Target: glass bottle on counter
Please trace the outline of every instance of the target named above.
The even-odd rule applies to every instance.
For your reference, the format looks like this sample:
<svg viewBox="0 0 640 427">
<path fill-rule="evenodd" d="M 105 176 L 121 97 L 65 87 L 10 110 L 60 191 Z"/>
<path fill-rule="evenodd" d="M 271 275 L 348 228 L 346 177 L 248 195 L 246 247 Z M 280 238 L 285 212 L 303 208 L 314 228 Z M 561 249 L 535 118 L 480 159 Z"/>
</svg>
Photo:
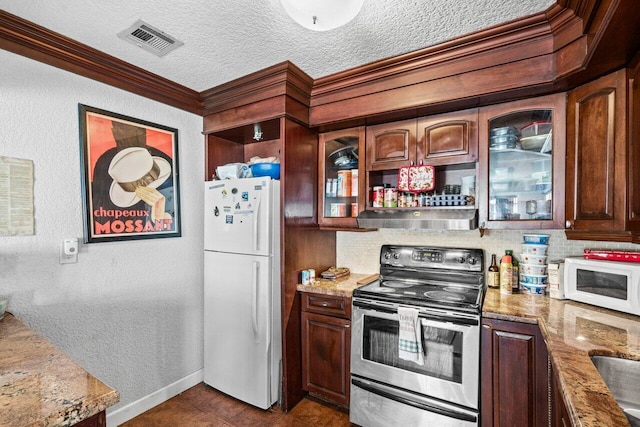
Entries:
<svg viewBox="0 0 640 427">
<path fill-rule="evenodd" d="M 504 255 L 501 260 L 500 267 L 500 293 L 509 295 L 512 294 L 512 287 L 511 283 L 512 279 L 512 259 L 511 255 Z"/>
<path fill-rule="evenodd" d="M 513 293 L 519 293 L 519 262 L 513 254 L 513 250 L 505 250 L 505 255 L 511 256 L 512 260 L 512 277 L 511 284 Z"/>
<path fill-rule="evenodd" d="M 491 263 L 488 269 L 487 280 L 487 286 L 491 288 L 500 288 L 500 274 L 498 264 L 497 266 L 496 254 L 492 254 Z"/>
</svg>

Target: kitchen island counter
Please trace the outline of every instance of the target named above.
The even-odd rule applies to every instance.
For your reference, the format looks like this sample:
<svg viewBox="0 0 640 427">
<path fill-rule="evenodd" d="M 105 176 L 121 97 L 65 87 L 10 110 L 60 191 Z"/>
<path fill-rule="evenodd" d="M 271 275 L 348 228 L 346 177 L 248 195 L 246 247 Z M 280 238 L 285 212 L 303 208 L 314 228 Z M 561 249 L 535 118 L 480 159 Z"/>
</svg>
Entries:
<svg viewBox="0 0 640 427">
<path fill-rule="evenodd" d="M 105 425 L 105 410 L 119 401 L 118 393 L 90 374 L 44 339 L 37 335 L 11 314 L 7 313 L 0 323 L 0 426 L 14 427 L 25 426 L 68 426 L 84 421 L 82 426 Z"/>
<path fill-rule="evenodd" d="M 529 323 L 539 325 L 546 344 L 550 359 L 557 376 L 562 395 L 573 426 L 624 426 L 629 424 L 625 416 L 591 360 L 590 355 L 605 355 L 640 360 L 640 317 L 571 301 L 552 299 L 548 297 L 522 294 L 502 295 L 498 289 L 488 289 L 484 302 L 482 315 L 486 318 Z"/>
</svg>

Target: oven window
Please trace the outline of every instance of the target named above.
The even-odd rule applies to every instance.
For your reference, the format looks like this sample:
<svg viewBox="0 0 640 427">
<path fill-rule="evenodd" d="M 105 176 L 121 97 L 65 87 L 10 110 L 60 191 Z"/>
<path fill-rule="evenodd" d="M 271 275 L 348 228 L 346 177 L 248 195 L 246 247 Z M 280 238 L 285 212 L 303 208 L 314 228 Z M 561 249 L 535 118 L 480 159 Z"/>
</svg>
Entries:
<svg viewBox="0 0 640 427">
<path fill-rule="evenodd" d="M 576 286 L 577 290 L 582 292 L 604 296 L 622 300 L 627 300 L 628 296 L 628 277 L 624 275 L 595 271 L 577 269 L 577 275 Z"/>
<path fill-rule="evenodd" d="M 462 345 L 463 337 L 461 332 L 430 326 L 422 326 L 422 342 L 425 362 L 423 366 L 399 358 L 398 338 L 399 328 L 397 321 L 364 315 L 363 327 L 363 344 L 362 355 L 363 359 L 382 364 L 462 384 Z"/>
</svg>

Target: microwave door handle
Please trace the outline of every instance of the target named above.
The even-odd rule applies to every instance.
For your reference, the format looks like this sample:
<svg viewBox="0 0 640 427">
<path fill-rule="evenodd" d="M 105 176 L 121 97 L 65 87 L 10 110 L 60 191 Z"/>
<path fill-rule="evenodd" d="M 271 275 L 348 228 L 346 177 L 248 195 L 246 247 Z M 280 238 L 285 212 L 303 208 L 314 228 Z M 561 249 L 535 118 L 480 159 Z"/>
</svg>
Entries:
<svg viewBox="0 0 640 427">
<path fill-rule="evenodd" d="M 423 410 L 460 420 L 470 422 L 478 422 L 477 417 L 472 415 L 441 407 L 434 402 L 419 400 L 417 395 L 416 398 L 411 398 L 395 394 L 392 389 L 384 388 L 377 384 L 355 378 L 352 378 L 351 382 L 355 386 L 376 395 Z"/>
</svg>

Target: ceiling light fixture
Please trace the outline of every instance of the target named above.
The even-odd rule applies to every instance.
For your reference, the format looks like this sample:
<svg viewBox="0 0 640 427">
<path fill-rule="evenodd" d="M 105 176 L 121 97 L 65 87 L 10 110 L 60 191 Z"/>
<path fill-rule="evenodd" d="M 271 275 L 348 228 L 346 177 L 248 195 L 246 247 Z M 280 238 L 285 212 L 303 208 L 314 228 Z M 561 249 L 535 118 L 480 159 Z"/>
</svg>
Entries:
<svg viewBox="0 0 640 427">
<path fill-rule="evenodd" d="M 299 24 L 308 29 L 316 31 L 327 31 L 337 28 L 346 24 L 355 18 L 361 10 L 364 0 L 280 0 L 280 2 L 289 16 Z"/>
</svg>

